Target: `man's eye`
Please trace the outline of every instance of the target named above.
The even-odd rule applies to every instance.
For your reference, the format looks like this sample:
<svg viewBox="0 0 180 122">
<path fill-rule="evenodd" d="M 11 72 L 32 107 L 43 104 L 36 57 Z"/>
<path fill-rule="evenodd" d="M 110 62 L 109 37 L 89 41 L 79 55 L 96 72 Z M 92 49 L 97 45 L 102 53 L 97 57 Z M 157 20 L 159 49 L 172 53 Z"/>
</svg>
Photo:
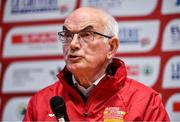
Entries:
<svg viewBox="0 0 180 122">
<path fill-rule="evenodd" d="M 81 35 L 79 36 L 84 37 L 89 37 L 93 35 L 89 32 L 83 32 L 79 34 Z"/>
<path fill-rule="evenodd" d="M 64 33 L 64 37 L 68 37 L 66 38 L 71 37 L 74 35 L 71 33 Z"/>
</svg>

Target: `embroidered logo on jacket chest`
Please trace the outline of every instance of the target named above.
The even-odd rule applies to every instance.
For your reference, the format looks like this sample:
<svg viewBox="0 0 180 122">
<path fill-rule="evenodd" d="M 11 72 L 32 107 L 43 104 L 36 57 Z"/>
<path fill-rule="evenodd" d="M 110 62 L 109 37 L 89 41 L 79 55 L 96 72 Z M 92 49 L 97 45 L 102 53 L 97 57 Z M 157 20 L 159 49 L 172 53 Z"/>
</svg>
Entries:
<svg viewBox="0 0 180 122">
<path fill-rule="evenodd" d="M 119 108 L 121 107 L 106 107 L 103 114 L 104 114 L 104 115 L 103 119 L 104 117 L 104 122 L 124 122 L 124 117 L 126 114 L 127 113 Z"/>
</svg>

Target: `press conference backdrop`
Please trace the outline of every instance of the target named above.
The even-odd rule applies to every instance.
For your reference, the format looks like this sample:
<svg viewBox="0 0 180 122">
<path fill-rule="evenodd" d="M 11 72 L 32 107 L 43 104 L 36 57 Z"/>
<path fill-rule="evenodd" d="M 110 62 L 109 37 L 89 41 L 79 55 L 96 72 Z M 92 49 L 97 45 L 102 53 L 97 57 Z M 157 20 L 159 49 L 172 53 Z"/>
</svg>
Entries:
<svg viewBox="0 0 180 122">
<path fill-rule="evenodd" d="M 22 120 L 30 97 L 36 92 L 48 85 L 57 81 L 56 75 L 64 66 L 61 43 L 57 37 L 57 32 L 62 30 L 62 25 L 64 20 L 69 13 L 78 7 L 87 6 L 99 7 L 106 10 L 115 17 L 119 24 L 120 32 L 119 30 L 120 45 L 118 49 L 117 57 L 124 60 L 127 66 L 128 76 L 133 78 L 154 89 L 159 92 L 161 96 L 166 109 L 168 111 L 171 120 L 180 120 L 180 0 L 0 0 L 0 19 L 1 23 L 0 28 L 0 104 L 0 121 L 9 120 Z"/>
</svg>

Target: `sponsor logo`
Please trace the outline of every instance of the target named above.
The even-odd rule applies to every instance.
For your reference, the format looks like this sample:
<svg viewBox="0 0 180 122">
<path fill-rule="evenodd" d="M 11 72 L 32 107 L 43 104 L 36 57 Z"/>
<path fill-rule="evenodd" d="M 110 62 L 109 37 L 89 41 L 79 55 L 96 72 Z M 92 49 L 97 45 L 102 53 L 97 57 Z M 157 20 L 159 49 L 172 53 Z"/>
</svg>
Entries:
<svg viewBox="0 0 180 122">
<path fill-rule="evenodd" d="M 176 4 L 175 2 L 176 6 L 180 6 L 180 0 L 176 0 Z"/>
<path fill-rule="evenodd" d="M 30 98 L 31 97 L 17 97 L 10 99 L 7 103 L 5 107 L 3 112 L 3 116 L 2 120 L 5 121 L 22 121 L 23 118 L 25 113 L 28 102 Z"/>
<path fill-rule="evenodd" d="M 124 122 L 124 118 L 126 114 L 126 112 L 121 110 L 121 108 L 117 107 L 106 107 L 103 114 L 104 114 L 104 118 L 103 116 L 104 122 L 110 122 L 115 121 L 120 122 Z"/>
<path fill-rule="evenodd" d="M 62 43 L 59 41 L 58 40 L 57 32 L 61 30 L 62 29 L 62 25 L 58 25 L 59 24 L 55 25 L 39 26 L 31 26 L 24 27 L 26 26 L 14 28 L 8 32 L 8 33 L 5 39 L 3 49 L 3 57 L 24 57 L 29 56 L 56 55 L 62 54 Z"/>
<path fill-rule="evenodd" d="M 148 1 L 140 0 L 136 1 L 128 0 L 106 0 L 108 1 L 100 0 L 82 0 L 81 2 L 81 6 L 87 6 L 99 8 L 104 9 L 110 13 L 111 15 L 116 16 L 142 16 L 151 14 L 155 9 L 157 5 L 157 1 L 155 0 Z M 137 4 L 140 3 L 142 4 Z M 132 9 L 129 9 L 130 8 Z"/>
<path fill-rule="evenodd" d="M 180 26 L 176 25 L 174 25 L 170 27 L 171 36 L 173 43 L 179 43 L 180 46 Z"/>
<path fill-rule="evenodd" d="M 12 7 L 11 12 L 13 14 L 29 13 L 36 12 L 41 12 L 54 11 L 58 10 L 58 4 L 57 0 L 26 0 L 22 1 L 18 0 L 12 0 L 11 3 L 11 9 Z"/>
<path fill-rule="evenodd" d="M 177 94 L 173 94 L 172 97 L 171 95 L 166 104 L 166 109 L 170 118 L 171 121 L 179 121 L 180 119 L 179 120 L 180 112 L 180 94 L 179 93 L 175 93 Z"/>
<path fill-rule="evenodd" d="M 163 80 L 162 87 L 165 88 L 180 88 L 180 56 L 175 56 L 171 58 L 167 63 L 165 67 L 165 69 L 163 75 Z"/>
<path fill-rule="evenodd" d="M 143 52 L 147 52 L 153 49 L 155 46 L 156 45 L 159 31 L 159 21 L 155 20 L 151 20 L 153 21 L 143 21 L 125 22 L 119 22 L 119 33 L 120 45 L 118 48 L 118 52 L 131 53 Z"/>
<path fill-rule="evenodd" d="M 151 41 L 147 38 L 149 37 L 145 37 L 139 38 L 140 36 L 140 30 L 142 29 L 138 28 L 120 28 L 119 32 L 120 42 L 121 44 L 125 43 L 134 44 L 140 43 L 142 45 L 140 46 L 145 46 L 149 44 L 150 42 Z"/>
<path fill-rule="evenodd" d="M 5 93 L 12 93 L 31 92 L 35 92 L 51 84 L 56 81 L 57 81 L 56 74 L 58 74 L 58 71 L 62 69 L 63 66 L 64 68 L 64 61 L 60 60 L 53 60 L 45 61 L 41 60 L 43 61 L 37 61 L 21 62 L 17 62 L 13 63 L 7 68 L 4 76 L 3 83 L 2 92 Z"/>
<path fill-rule="evenodd" d="M 169 0 L 171 1 L 167 0 L 163 0 L 162 5 L 162 12 L 161 10 L 162 14 L 166 14 L 164 15 L 169 14 L 179 14 L 180 12 L 180 0 Z"/>
<path fill-rule="evenodd" d="M 140 68 L 139 65 L 135 65 L 137 64 L 133 65 L 128 65 L 126 66 L 128 75 L 131 76 L 138 76 L 140 74 L 139 71 Z"/>
<path fill-rule="evenodd" d="M 107 8 L 112 7 L 113 8 L 117 8 L 121 6 L 122 6 L 123 2 L 123 0 L 116 0 L 110 1 L 96 0 L 85 0 L 87 1 L 82 4 L 87 4 L 88 6 L 97 7 L 101 6 L 103 8 Z"/>
<path fill-rule="evenodd" d="M 163 34 L 163 39 L 162 50 L 165 51 L 179 51 L 180 49 L 180 19 L 175 19 L 171 21 L 167 24 L 167 25 Z"/>
<path fill-rule="evenodd" d="M 128 76 L 139 77 L 141 75 L 147 76 L 147 77 L 152 75 L 153 71 L 153 67 L 152 66 L 147 64 L 143 66 L 137 65 L 139 64 L 136 64 L 132 65 L 127 65 L 127 70 Z"/>
<path fill-rule="evenodd" d="M 180 62 L 176 62 L 178 63 L 172 63 L 172 67 L 171 65 L 172 69 L 172 73 L 171 76 L 172 80 L 180 80 Z"/>
<path fill-rule="evenodd" d="M 50 32 L 43 32 L 45 33 L 40 33 L 32 34 L 34 33 L 30 34 L 32 33 L 26 34 L 22 34 L 16 35 L 16 34 L 12 36 L 12 44 L 31 44 L 46 43 L 56 43 L 57 41 L 57 37 L 56 33 Z"/>
<path fill-rule="evenodd" d="M 138 57 L 140 58 L 121 58 L 125 63 L 126 64 L 128 77 L 130 77 L 148 86 L 152 87 L 156 82 L 158 77 L 160 65 L 160 58 L 158 57 L 146 57 L 142 58 Z M 139 63 L 136 62 L 141 62 Z"/>
<path fill-rule="evenodd" d="M 44 20 L 55 19 L 64 19 L 71 11 L 75 9 L 76 4 L 76 0 L 8 0 L 5 5 L 5 8 L 3 21 L 6 22 L 14 22 L 33 21 Z"/>
<path fill-rule="evenodd" d="M 153 73 L 153 69 L 154 70 L 152 66 L 147 64 L 146 66 L 145 64 L 142 68 L 142 71 L 145 76 L 149 76 Z"/>
<path fill-rule="evenodd" d="M 22 120 L 25 114 L 26 110 L 27 103 L 22 103 L 18 105 L 16 109 L 17 112 L 16 115 L 18 119 L 18 120 Z"/>
</svg>

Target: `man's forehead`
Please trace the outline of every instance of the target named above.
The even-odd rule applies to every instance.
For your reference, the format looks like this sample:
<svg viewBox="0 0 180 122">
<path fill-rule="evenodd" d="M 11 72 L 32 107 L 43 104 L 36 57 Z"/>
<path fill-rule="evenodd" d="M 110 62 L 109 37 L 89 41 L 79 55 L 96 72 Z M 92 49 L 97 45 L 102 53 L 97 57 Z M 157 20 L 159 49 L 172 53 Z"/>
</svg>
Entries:
<svg viewBox="0 0 180 122">
<path fill-rule="evenodd" d="M 80 29 L 79 31 L 85 31 L 90 30 L 94 30 L 94 27 L 91 25 L 87 25 L 89 26 L 85 26 L 85 27 Z M 69 28 L 64 25 L 63 28 L 64 31 L 71 31 L 71 29 L 67 29 Z"/>
<path fill-rule="evenodd" d="M 102 16 L 99 12 L 95 13 L 93 11 L 89 11 L 92 9 L 89 10 L 88 8 L 88 10 L 84 9 L 80 9 L 79 11 L 79 9 L 75 11 L 70 14 L 66 19 L 64 23 L 64 26 L 69 30 L 74 30 L 72 31 L 81 30 L 85 28 L 90 26 L 94 28 L 92 29 L 99 28 L 102 26 L 103 26 L 104 17 L 102 17 Z"/>
<path fill-rule="evenodd" d="M 100 20 L 94 19 L 96 20 L 92 19 L 87 19 L 85 18 L 82 20 L 72 18 L 72 20 L 65 21 L 64 26 L 65 28 L 66 26 L 66 29 L 73 31 L 79 31 L 85 29 L 91 29 L 95 30 L 101 27 L 102 26 L 102 22 Z"/>
</svg>

